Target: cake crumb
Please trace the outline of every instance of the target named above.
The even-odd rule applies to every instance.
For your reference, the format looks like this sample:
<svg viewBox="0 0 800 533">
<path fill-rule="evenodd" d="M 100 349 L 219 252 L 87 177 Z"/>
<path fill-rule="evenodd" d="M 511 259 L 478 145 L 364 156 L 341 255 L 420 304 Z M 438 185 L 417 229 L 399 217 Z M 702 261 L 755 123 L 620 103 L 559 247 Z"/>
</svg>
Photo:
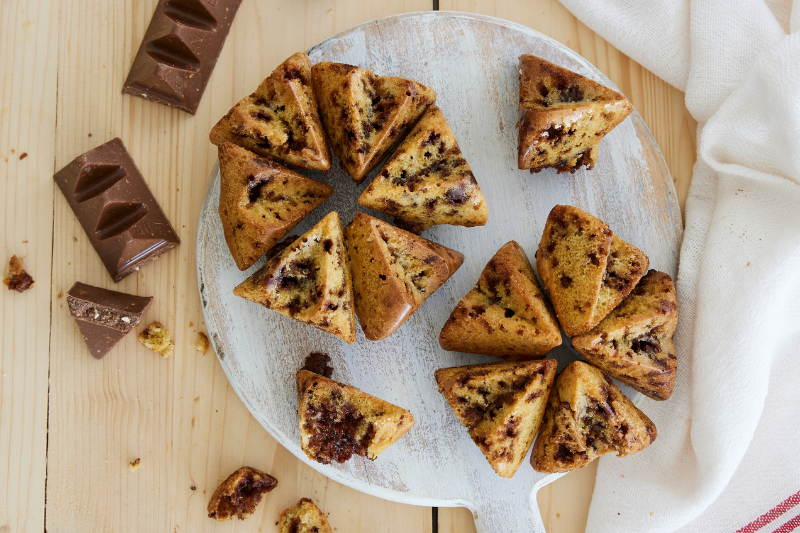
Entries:
<svg viewBox="0 0 800 533">
<path fill-rule="evenodd" d="M 194 326 L 193 322 L 191 321 L 190 320 L 189 325 L 190 328 Z"/>
<path fill-rule="evenodd" d="M 138 339 L 142 345 L 155 352 L 159 353 L 165 358 L 169 357 L 174 354 L 174 350 L 175 346 L 171 339 L 171 335 L 163 326 L 160 322 L 154 321 L 143 331 L 138 335 Z"/>
<path fill-rule="evenodd" d="M 140 466 L 141 461 L 140 458 L 136 458 L 134 461 L 130 462 L 128 466 L 130 471 L 133 472 L 137 471 Z"/>
<path fill-rule="evenodd" d="M 21 262 L 17 256 L 13 255 L 10 259 L 8 265 L 8 276 L 2 281 L 10 290 L 14 290 L 20 293 L 24 292 L 34 284 L 34 280 L 24 269 Z"/>
<path fill-rule="evenodd" d="M 27 152 L 23 152 L 19 157 L 19 160 L 23 160 L 28 157 L 28 153 Z"/>
<path fill-rule="evenodd" d="M 198 332 L 198 336 L 196 344 L 191 344 L 198 352 L 202 352 L 204 356 L 209 347 L 209 340 L 205 333 L 201 332 Z"/>
<path fill-rule="evenodd" d="M 263 494 L 274 489 L 278 482 L 276 478 L 250 467 L 241 467 L 222 482 L 212 495 L 207 508 L 209 518 L 224 522 L 234 517 L 243 520 L 252 515 L 262 498 Z"/>
</svg>

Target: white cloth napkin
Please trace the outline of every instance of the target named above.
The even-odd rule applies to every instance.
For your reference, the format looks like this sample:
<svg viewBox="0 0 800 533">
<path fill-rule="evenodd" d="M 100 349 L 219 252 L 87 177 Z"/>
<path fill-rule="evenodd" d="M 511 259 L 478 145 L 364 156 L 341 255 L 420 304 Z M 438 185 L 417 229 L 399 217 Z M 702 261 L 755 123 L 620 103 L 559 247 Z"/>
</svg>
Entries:
<svg viewBox="0 0 800 533">
<path fill-rule="evenodd" d="M 687 107 L 698 122 L 698 157 L 685 210 L 686 224 L 677 280 L 679 319 L 675 340 L 679 364 L 675 392 L 667 402 L 644 399 L 639 406 L 658 426 L 658 438 L 650 448 L 630 458 L 602 457 L 586 530 L 591 533 L 632 531 L 663 532 L 789 532 L 800 526 L 800 215 L 800 0 L 759 0 L 561 0 L 568 9 L 615 46 L 670 83 L 685 91 Z"/>
</svg>

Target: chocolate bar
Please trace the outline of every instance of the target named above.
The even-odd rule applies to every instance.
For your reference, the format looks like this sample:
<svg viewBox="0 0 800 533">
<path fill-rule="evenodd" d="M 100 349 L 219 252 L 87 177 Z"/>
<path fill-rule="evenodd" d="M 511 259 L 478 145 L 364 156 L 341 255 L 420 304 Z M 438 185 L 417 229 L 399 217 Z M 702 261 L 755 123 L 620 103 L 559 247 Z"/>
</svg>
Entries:
<svg viewBox="0 0 800 533">
<path fill-rule="evenodd" d="M 179 244 L 180 240 L 144 181 L 141 174 L 119 138 L 117 138 L 79 156 L 53 176 L 55 180 L 115 282 L 120 280 Z"/>
<path fill-rule="evenodd" d="M 92 356 L 99 359 L 106 355 L 114 346 L 138 324 L 152 300 L 152 297 L 141 297 L 91 286 L 77 281 L 67 293 L 67 301 L 70 312 L 76 323 Z"/>
<path fill-rule="evenodd" d="M 194 114 L 216 63 L 241 0 L 160 0 L 157 6 L 123 88 L 123 92 L 150 100 Z"/>
</svg>

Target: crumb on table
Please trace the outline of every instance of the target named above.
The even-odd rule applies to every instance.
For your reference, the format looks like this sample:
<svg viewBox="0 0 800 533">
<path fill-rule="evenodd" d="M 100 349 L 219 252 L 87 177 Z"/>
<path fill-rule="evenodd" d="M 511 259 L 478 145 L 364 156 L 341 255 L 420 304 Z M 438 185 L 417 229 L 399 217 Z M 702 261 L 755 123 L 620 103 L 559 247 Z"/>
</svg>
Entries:
<svg viewBox="0 0 800 533">
<path fill-rule="evenodd" d="M 141 461 L 140 458 L 136 458 L 134 461 L 130 462 L 128 466 L 130 471 L 133 472 L 137 471 L 140 466 Z"/>
<path fill-rule="evenodd" d="M 207 508 L 209 518 L 221 521 L 225 521 L 235 517 L 242 520 L 252 515 L 262 498 L 263 494 L 274 489 L 278 482 L 276 478 L 250 467 L 241 467 L 228 477 L 215 491 L 212 496 Z"/>
<path fill-rule="evenodd" d="M 21 293 L 28 289 L 34 284 L 34 280 L 24 269 L 21 262 L 15 254 L 10 259 L 8 265 L 8 276 L 2 281 L 10 290 L 14 290 Z"/>
<path fill-rule="evenodd" d="M 201 332 L 198 332 L 198 336 L 196 344 L 192 345 L 196 350 L 205 354 L 210 346 L 209 340 L 205 333 Z"/>
<path fill-rule="evenodd" d="M 166 358 L 174 354 L 174 350 L 175 346 L 171 339 L 170 333 L 165 329 L 161 323 L 154 321 L 144 330 L 137 336 L 142 345 L 155 352 L 159 353 Z"/>
</svg>

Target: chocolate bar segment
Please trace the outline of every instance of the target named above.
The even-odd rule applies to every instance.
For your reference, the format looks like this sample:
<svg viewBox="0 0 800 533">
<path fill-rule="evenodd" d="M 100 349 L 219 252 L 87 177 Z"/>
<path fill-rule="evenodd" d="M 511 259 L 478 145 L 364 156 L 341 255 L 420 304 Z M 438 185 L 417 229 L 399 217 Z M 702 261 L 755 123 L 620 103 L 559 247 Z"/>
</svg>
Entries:
<svg viewBox="0 0 800 533">
<path fill-rule="evenodd" d="M 123 88 L 123 92 L 161 103 L 194 114 L 216 63 L 241 0 L 160 0 L 151 21 Z"/>
<path fill-rule="evenodd" d="M 179 244 L 180 240 L 144 181 L 142 176 L 119 138 L 109 142 L 83 154 L 55 174 L 54 178 L 115 282 L 120 280 Z"/>
<path fill-rule="evenodd" d="M 91 286 L 77 281 L 67 293 L 67 301 L 70 312 L 76 323 L 92 356 L 99 359 L 106 355 L 116 344 L 138 324 L 152 300 L 152 297 L 141 297 Z"/>
</svg>

